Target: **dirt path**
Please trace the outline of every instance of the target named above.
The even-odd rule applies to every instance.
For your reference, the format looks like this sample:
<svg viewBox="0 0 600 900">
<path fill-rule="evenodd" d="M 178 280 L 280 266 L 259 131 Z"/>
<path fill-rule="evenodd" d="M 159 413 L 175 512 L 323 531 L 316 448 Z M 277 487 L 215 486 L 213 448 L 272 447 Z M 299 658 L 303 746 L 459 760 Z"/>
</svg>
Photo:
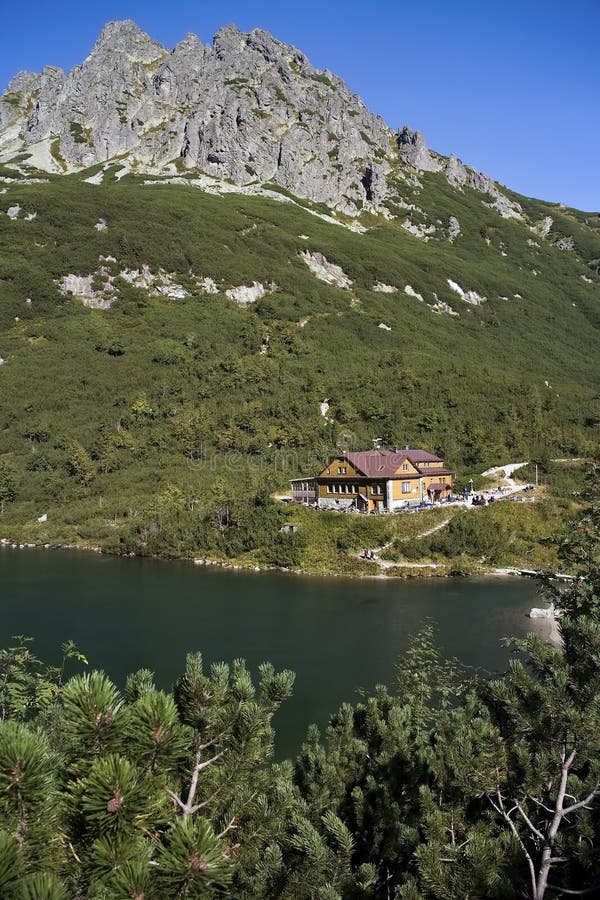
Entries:
<svg viewBox="0 0 600 900">
<path fill-rule="evenodd" d="M 431 568 L 435 569 L 439 565 L 432 563 L 422 563 L 396 562 L 379 559 L 378 554 L 379 554 L 393 545 L 395 539 L 391 539 L 388 543 L 377 548 L 374 548 L 372 552 L 376 554 L 374 559 L 367 559 L 361 554 L 354 554 L 357 558 L 366 562 L 375 562 L 383 569 L 387 569 L 391 567 L 398 566 L 418 568 Z M 448 518 L 437 525 L 415 536 L 414 540 L 424 538 L 440 530 L 448 525 L 450 519 Z"/>
<path fill-rule="evenodd" d="M 449 517 L 437 525 L 428 530 L 416 535 L 416 539 L 424 538 L 442 529 L 448 525 L 450 521 Z"/>
<path fill-rule="evenodd" d="M 427 563 L 405 562 L 406 561 L 396 562 L 376 559 L 376 561 L 381 569 L 385 570 L 391 568 L 401 568 L 428 569 L 444 568 L 446 564 Z"/>
<path fill-rule="evenodd" d="M 511 491 L 517 491 L 522 487 L 516 483 L 512 477 L 513 473 L 528 464 L 527 460 L 526 462 L 511 463 L 509 464 L 493 467 L 481 473 L 483 477 L 489 477 L 498 476 L 498 480 L 503 482 L 509 487 Z"/>
</svg>

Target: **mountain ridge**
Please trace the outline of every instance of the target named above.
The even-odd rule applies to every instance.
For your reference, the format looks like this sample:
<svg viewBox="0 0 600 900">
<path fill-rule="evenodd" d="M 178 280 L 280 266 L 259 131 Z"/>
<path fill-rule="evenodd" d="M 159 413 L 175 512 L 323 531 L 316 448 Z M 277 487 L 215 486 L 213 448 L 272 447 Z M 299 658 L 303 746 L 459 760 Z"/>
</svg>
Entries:
<svg viewBox="0 0 600 900">
<path fill-rule="evenodd" d="M 128 158 L 134 171 L 164 176 L 198 173 L 243 187 L 272 183 L 302 198 L 327 204 L 341 213 L 355 217 L 364 212 L 389 215 L 387 205 L 399 182 L 416 179 L 420 172 L 443 171 L 451 185 L 460 190 L 466 184 L 490 197 L 501 215 L 519 217 L 522 211 L 492 179 L 464 165 L 456 156 L 444 157 L 429 150 L 421 133 L 404 126 L 395 132 L 332 72 L 314 68 L 302 52 L 258 28 L 244 34 L 232 23 L 218 30 L 209 46 L 190 33 L 170 51 L 147 35 L 132 19 L 106 24 L 85 60 L 67 73 L 47 65 L 40 73 L 18 72 L 0 99 L 0 162 L 9 162 L 16 154 L 30 153 L 33 166 L 56 174 L 78 170 L 119 158 Z"/>
</svg>

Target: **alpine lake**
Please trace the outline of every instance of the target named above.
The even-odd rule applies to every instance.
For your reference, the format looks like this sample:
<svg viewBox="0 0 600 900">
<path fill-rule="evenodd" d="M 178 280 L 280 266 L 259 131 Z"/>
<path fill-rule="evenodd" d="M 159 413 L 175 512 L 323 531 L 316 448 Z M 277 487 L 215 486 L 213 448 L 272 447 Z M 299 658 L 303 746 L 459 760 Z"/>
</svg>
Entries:
<svg viewBox="0 0 600 900">
<path fill-rule="evenodd" d="M 377 683 L 392 684 L 396 662 L 413 634 L 428 621 L 436 624 L 438 644 L 446 655 L 491 674 L 505 669 L 510 652 L 501 640 L 506 636 L 522 636 L 533 630 L 546 637 L 550 629 L 546 620 L 532 621 L 526 616 L 532 606 L 542 605 L 535 580 L 517 578 L 357 579 L 306 577 L 269 572 L 249 573 L 196 567 L 190 563 L 108 557 L 86 552 L 1 548 L 0 553 L 0 646 L 7 647 L 15 634 L 34 637 L 33 652 L 49 664 L 58 661 L 61 643 L 72 638 L 93 667 L 103 669 L 121 687 L 127 674 L 143 667 L 154 670 L 158 687 L 169 689 L 183 669 L 187 652 L 200 651 L 206 663 L 244 658 L 254 672 L 260 662 L 269 661 L 278 669 L 289 668 L 297 674 L 293 696 L 275 716 L 277 756 L 295 756 L 310 724 L 315 721 L 322 729 L 342 701 L 357 701 L 361 690 L 371 691 Z"/>
</svg>

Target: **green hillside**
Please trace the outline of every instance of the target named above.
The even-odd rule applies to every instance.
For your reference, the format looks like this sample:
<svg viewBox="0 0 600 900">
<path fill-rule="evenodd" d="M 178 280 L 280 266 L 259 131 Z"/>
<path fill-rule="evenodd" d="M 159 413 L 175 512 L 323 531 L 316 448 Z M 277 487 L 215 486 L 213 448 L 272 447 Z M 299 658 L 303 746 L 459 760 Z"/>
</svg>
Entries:
<svg viewBox="0 0 600 900">
<path fill-rule="evenodd" d="M 366 233 L 357 233 L 313 215 L 329 212 L 306 201 L 284 203 L 240 194 L 212 195 L 182 184 L 144 184 L 142 177 L 115 178 L 116 165 L 98 185 L 82 181 L 96 170 L 24 184 L 15 168 L 0 168 L 4 189 L 0 210 L 20 206 L 17 218 L 0 215 L 0 444 L 0 490 L 5 500 L 0 531 L 23 539 L 83 541 L 145 552 L 221 551 L 233 555 L 279 542 L 280 514 L 267 497 L 298 472 L 309 472 L 335 448 L 369 446 L 375 436 L 389 445 L 408 443 L 438 452 L 461 474 L 511 459 L 590 455 L 600 438 L 600 217 L 515 196 L 529 223 L 499 217 L 472 188 L 458 192 L 439 174 L 421 174 L 422 190 L 401 182 L 402 202 L 415 202 L 437 232 L 427 241 L 406 232 L 402 213 L 392 220 L 363 217 Z M 112 282 L 112 307 L 92 310 L 57 287 L 65 275 L 93 275 L 97 293 Z M 156 275 L 162 270 L 188 294 L 178 299 L 155 295 L 124 280 L 119 274 L 144 266 Z M 353 285 L 344 290 L 317 279 L 299 252 L 319 253 L 342 269 Z M 225 289 L 257 282 L 278 287 L 245 307 L 225 295 Z M 486 298 L 479 306 L 466 303 L 448 284 L 449 280 Z M 545 216 L 553 217 L 552 231 L 544 238 L 531 228 Z M 298 553 L 286 545 L 273 558 L 297 563 Z M 452 244 L 447 231 L 450 215 L 459 220 L 461 232 Z M 220 293 L 203 293 L 200 277 L 214 278 Z M 395 294 L 373 291 L 376 282 L 399 288 Z M 572 237 L 573 250 L 559 250 L 554 241 Z M 435 294 L 447 311 L 434 312 Z M 406 284 L 423 300 L 405 294 Z"/>
</svg>

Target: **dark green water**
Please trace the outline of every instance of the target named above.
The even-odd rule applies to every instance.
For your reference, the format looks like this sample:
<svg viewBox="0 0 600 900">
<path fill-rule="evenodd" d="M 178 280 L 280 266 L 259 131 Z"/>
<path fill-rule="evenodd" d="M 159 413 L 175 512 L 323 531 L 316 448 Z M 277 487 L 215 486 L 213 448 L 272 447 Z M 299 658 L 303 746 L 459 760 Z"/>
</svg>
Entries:
<svg viewBox="0 0 600 900">
<path fill-rule="evenodd" d="M 298 749 L 310 721 L 323 725 L 342 700 L 355 700 L 357 689 L 392 680 L 395 661 L 412 634 L 429 618 L 438 622 L 439 641 L 444 651 L 468 664 L 496 672 L 504 667 L 508 654 L 499 641 L 507 634 L 522 635 L 533 626 L 526 614 L 536 602 L 536 585 L 527 579 L 435 579 L 411 582 L 307 578 L 268 573 L 246 574 L 199 568 L 189 564 L 105 557 L 82 553 L 1 549 L 0 554 L 0 646 L 6 646 L 13 634 L 34 636 L 36 653 L 48 662 L 57 660 L 60 642 L 72 638 L 87 656 L 91 666 L 103 668 L 121 685 L 126 674 L 142 666 L 154 669 L 159 686 L 169 688 L 182 669 L 187 651 L 200 650 L 208 662 L 244 657 L 253 668 L 266 659 L 279 668 L 290 668 L 297 673 L 294 696 L 277 715 L 278 753 L 292 754 Z"/>
</svg>

